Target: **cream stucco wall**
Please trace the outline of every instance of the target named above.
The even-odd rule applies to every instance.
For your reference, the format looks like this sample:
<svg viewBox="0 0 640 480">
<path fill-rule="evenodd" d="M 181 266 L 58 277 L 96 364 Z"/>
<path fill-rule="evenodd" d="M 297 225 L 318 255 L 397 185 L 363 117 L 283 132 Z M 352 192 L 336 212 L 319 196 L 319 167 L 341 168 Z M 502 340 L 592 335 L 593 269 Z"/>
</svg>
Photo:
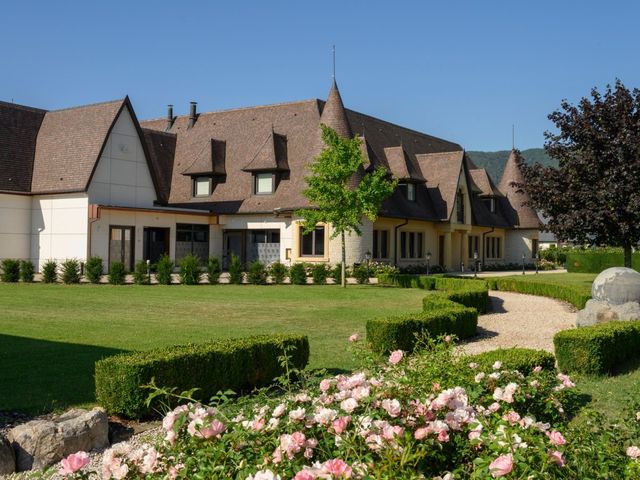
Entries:
<svg viewBox="0 0 640 480">
<path fill-rule="evenodd" d="M 267 229 L 280 231 L 280 261 L 287 264 L 286 254 L 286 250 L 290 248 L 293 253 L 293 239 L 295 228 L 295 223 L 291 218 L 279 217 L 272 215 L 221 215 L 219 218 L 220 229 L 210 243 L 210 249 L 212 255 L 221 256 L 225 254 L 223 243 L 223 232 L 226 230 L 258 230 Z"/>
<path fill-rule="evenodd" d="M 528 229 L 526 230 L 511 230 L 506 233 L 505 263 L 521 263 L 523 253 L 525 256 L 525 262 L 530 263 L 533 261 L 532 256 L 532 239 L 539 239 L 539 231 L 534 229 Z"/>
<path fill-rule="evenodd" d="M 30 259 L 31 216 L 31 197 L 23 195 L 0 194 L 0 259 L 10 258 L 13 259 Z"/>
<path fill-rule="evenodd" d="M 134 207 L 152 207 L 156 198 L 156 194 L 140 139 L 128 109 L 125 107 L 116 121 L 107 141 L 103 152 L 99 160 L 88 190 L 89 199 L 90 203 Z"/>
<path fill-rule="evenodd" d="M 376 221 L 372 230 L 385 230 L 389 232 L 389 258 L 381 260 L 392 264 L 395 263 L 400 266 L 404 266 L 420 264 L 425 264 L 426 260 L 425 255 L 430 252 L 432 265 L 438 264 L 438 232 L 437 225 L 433 222 L 413 220 L 409 220 L 405 225 L 405 220 L 379 217 Z M 403 232 L 419 232 L 423 234 L 423 258 L 402 258 L 399 245 L 400 239 L 400 233 Z M 372 240 L 370 246 L 372 249 Z M 396 226 L 398 228 L 396 233 Z"/>
</svg>

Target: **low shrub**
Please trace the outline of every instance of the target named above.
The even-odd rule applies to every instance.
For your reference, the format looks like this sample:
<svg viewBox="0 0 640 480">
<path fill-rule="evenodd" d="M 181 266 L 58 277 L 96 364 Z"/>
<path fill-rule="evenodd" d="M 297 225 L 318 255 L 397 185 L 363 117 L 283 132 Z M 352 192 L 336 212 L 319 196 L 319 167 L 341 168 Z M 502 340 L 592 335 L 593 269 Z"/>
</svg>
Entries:
<svg viewBox="0 0 640 480">
<path fill-rule="evenodd" d="M 566 267 L 568 272 L 573 273 L 599 273 L 608 268 L 624 266 L 624 255 L 622 249 L 590 249 L 588 250 L 576 250 L 566 253 Z M 634 252 L 632 255 L 632 267 L 637 270 L 640 269 L 640 252 Z"/>
<path fill-rule="evenodd" d="M 213 285 L 219 283 L 219 279 L 221 272 L 221 268 L 219 258 L 214 256 L 210 256 L 207 263 L 207 270 L 206 274 L 209 284 Z"/>
<path fill-rule="evenodd" d="M 389 286 L 398 286 L 404 288 L 419 288 L 427 290 L 431 290 L 435 289 L 435 277 L 431 276 L 408 274 L 382 274 L 378 276 L 378 284 Z"/>
<path fill-rule="evenodd" d="M 58 269 L 57 263 L 53 260 L 47 260 L 44 264 L 42 268 L 42 279 L 43 283 L 53 283 L 57 282 L 57 267 Z"/>
<path fill-rule="evenodd" d="M 267 282 L 267 271 L 265 265 L 261 261 L 257 260 L 250 263 L 249 267 L 249 271 L 247 273 L 247 278 L 249 283 L 257 285 L 265 285 Z"/>
<path fill-rule="evenodd" d="M 76 259 L 67 259 L 62 263 L 61 268 L 61 278 L 64 284 L 75 284 L 79 283 L 81 279 L 80 266 L 80 262 Z"/>
<path fill-rule="evenodd" d="M 292 284 L 299 285 L 303 285 L 307 283 L 307 277 L 306 270 L 304 264 L 300 263 L 296 263 L 290 267 L 290 280 Z"/>
<path fill-rule="evenodd" d="M 95 256 L 88 259 L 85 265 L 85 276 L 91 283 L 96 284 L 100 282 L 103 271 L 103 260 L 99 257 Z"/>
<path fill-rule="evenodd" d="M 509 291 L 534 295 L 549 297 L 569 302 L 579 309 L 583 309 L 587 301 L 591 298 L 590 291 L 588 288 L 569 285 L 559 285 L 535 282 L 510 278 L 492 278 L 487 280 L 490 289 L 495 290 Z"/>
<path fill-rule="evenodd" d="M 288 273 L 288 269 L 285 265 L 278 261 L 271 264 L 269 268 L 269 274 L 273 283 L 278 284 L 282 284 L 284 281 Z"/>
<path fill-rule="evenodd" d="M 489 303 L 488 286 L 486 282 L 482 280 L 476 280 L 441 277 L 434 277 L 434 285 L 439 294 L 446 296 L 446 298 L 452 301 L 465 306 L 475 308 L 481 315 L 487 312 Z"/>
<path fill-rule="evenodd" d="M 243 274 L 243 267 L 239 257 L 235 254 L 231 254 L 231 258 L 228 271 L 229 275 L 229 283 L 234 284 L 242 284 L 244 275 Z"/>
<path fill-rule="evenodd" d="M 168 255 L 164 254 L 158 261 L 156 265 L 156 278 L 158 283 L 164 285 L 170 285 L 172 281 L 172 275 L 174 267 L 174 263 L 173 262 Z"/>
<path fill-rule="evenodd" d="M 139 260 L 135 265 L 133 276 L 134 283 L 138 285 L 142 285 L 149 284 L 149 268 L 145 260 Z"/>
<path fill-rule="evenodd" d="M 369 278 L 371 274 L 371 270 L 369 268 L 365 263 L 361 263 L 353 266 L 353 276 L 356 280 L 358 284 L 365 284 L 369 282 Z"/>
<path fill-rule="evenodd" d="M 318 263 L 312 267 L 312 278 L 314 284 L 326 284 L 326 281 L 329 274 L 326 264 L 322 263 Z"/>
<path fill-rule="evenodd" d="M 597 375 L 613 373 L 618 366 L 630 360 L 640 357 L 640 321 L 616 321 L 603 324 L 561 331 L 554 336 L 555 353 L 559 368 L 563 371 Z"/>
<path fill-rule="evenodd" d="M 448 334 L 454 335 L 461 339 L 470 337 L 476 334 L 478 315 L 477 309 L 464 307 L 451 302 L 448 306 L 434 310 L 425 311 L 368 320 L 366 324 L 366 330 L 367 340 L 374 351 L 380 353 L 384 353 L 398 349 L 410 352 L 414 350 L 421 336 L 427 335 L 433 337 Z"/>
<path fill-rule="evenodd" d="M 555 372 L 555 359 L 554 355 L 543 350 L 539 350 L 523 348 L 500 348 L 495 350 L 473 355 L 468 357 L 469 362 L 473 362 L 478 364 L 480 369 L 490 369 L 495 363 L 499 361 L 504 369 L 517 370 L 522 373 L 529 373 L 535 368 L 539 366 L 548 371 Z"/>
<path fill-rule="evenodd" d="M 13 259 L 3 259 L 0 263 L 1 272 L 0 275 L 0 280 L 3 282 L 18 282 L 20 278 L 20 261 Z"/>
<path fill-rule="evenodd" d="M 235 392 L 248 392 L 254 388 L 266 386 L 286 371 L 280 360 L 286 350 L 292 364 L 296 369 L 302 369 L 307 365 L 309 356 L 309 344 L 306 336 L 296 335 L 266 335 L 198 344 L 175 346 L 136 353 L 125 353 L 105 358 L 95 363 L 96 400 L 110 413 L 118 414 L 133 418 L 148 417 L 153 411 L 144 404 L 148 393 L 142 387 L 154 380 L 157 386 L 176 388 L 179 392 L 197 387 L 196 398 L 206 400 L 218 392 L 231 389 Z"/>
<path fill-rule="evenodd" d="M 399 274 L 426 274 L 428 273 L 432 275 L 446 273 L 446 269 L 439 265 L 430 265 L 428 269 L 426 263 L 410 265 L 399 267 Z"/>
<path fill-rule="evenodd" d="M 32 283 L 34 279 L 35 269 L 33 263 L 30 261 L 20 261 L 20 278 L 22 282 L 28 283 Z"/>
<path fill-rule="evenodd" d="M 189 254 L 180 260 L 180 271 L 179 275 L 181 283 L 185 285 L 195 285 L 199 284 L 201 273 L 200 266 L 200 262 L 198 257 L 192 254 Z"/>
<path fill-rule="evenodd" d="M 341 264 L 336 264 L 330 271 L 330 275 L 328 276 L 333 279 L 335 284 L 341 284 L 342 276 L 342 268 Z"/>
<path fill-rule="evenodd" d="M 125 266 L 123 262 L 113 262 L 110 266 L 108 276 L 108 282 L 112 285 L 122 285 L 125 283 L 126 275 L 126 270 Z"/>
<path fill-rule="evenodd" d="M 372 261 L 369 263 L 370 275 L 372 277 L 376 277 L 381 274 L 396 274 L 400 273 L 399 268 L 390 264 L 381 262 Z"/>
</svg>

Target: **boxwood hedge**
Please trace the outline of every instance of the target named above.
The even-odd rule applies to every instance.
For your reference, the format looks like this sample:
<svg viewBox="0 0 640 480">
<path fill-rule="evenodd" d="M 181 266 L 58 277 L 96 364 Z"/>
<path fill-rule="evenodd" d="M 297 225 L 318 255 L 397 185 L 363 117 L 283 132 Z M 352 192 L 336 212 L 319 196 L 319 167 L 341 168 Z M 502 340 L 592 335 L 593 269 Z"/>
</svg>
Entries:
<svg viewBox="0 0 640 480">
<path fill-rule="evenodd" d="M 287 347 L 293 365 L 300 370 L 307 365 L 309 356 L 309 342 L 305 335 L 264 335 L 198 344 L 175 346 L 141 352 L 125 353 L 105 358 L 95 363 L 96 400 L 109 412 L 132 418 L 143 418 L 151 415 L 153 411 L 144 405 L 149 392 L 141 387 L 150 383 L 153 377 L 157 386 L 176 387 L 179 392 L 196 387 L 200 389 L 196 394 L 199 399 L 207 400 L 218 392 L 230 389 L 238 393 L 267 385 L 284 372 L 279 359 Z"/>
<path fill-rule="evenodd" d="M 549 284 L 509 278 L 493 278 L 488 280 L 489 289 L 495 290 L 510 291 L 520 293 L 543 296 L 566 301 L 572 304 L 579 309 L 583 309 L 586 303 L 591 297 L 590 292 L 587 288 L 578 286 Z"/>
<path fill-rule="evenodd" d="M 600 374 L 613 373 L 618 365 L 640 356 L 640 321 L 617 321 L 593 326 L 561 331 L 554 336 L 555 353 L 560 370 L 569 373 Z"/>
<path fill-rule="evenodd" d="M 502 368 L 513 370 L 517 370 L 523 373 L 528 373 L 537 366 L 542 366 L 544 370 L 555 371 L 555 359 L 554 355 L 543 350 L 539 350 L 523 348 L 501 348 L 494 350 L 470 356 L 468 361 L 478 363 L 483 370 L 490 369 L 496 361 L 502 361 Z"/>
</svg>

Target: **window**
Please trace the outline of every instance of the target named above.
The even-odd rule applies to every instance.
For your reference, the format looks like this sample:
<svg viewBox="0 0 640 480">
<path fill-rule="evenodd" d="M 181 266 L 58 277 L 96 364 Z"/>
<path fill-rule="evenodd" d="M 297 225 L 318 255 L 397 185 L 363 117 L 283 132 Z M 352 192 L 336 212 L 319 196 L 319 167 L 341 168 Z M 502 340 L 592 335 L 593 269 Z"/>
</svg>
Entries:
<svg viewBox="0 0 640 480">
<path fill-rule="evenodd" d="M 212 189 L 212 177 L 195 177 L 193 180 L 193 196 L 196 197 L 208 196 L 211 195 Z"/>
<path fill-rule="evenodd" d="M 415 189 L 416 187 L 414 183 L 400 183 L 399 186 L 403 190 L 404 190 L 405 197 L 410 201 L 415 202 L 416 198 L 416 194 Z"/>
<path fill-rule="evenodd" d="M 479 236 L 471 235 L 468 238 L 468 257 L 473 259 L 474 253 L 476 253 L 480 256 L 481 255 L 481 251 L 479 249 Z"/>
<path fill-rule="evenodd" d="M 537 239 L 533 239 L 531 240 L 532 244 L 532 258 L 536 258 L 539 248 L 539 240 Z"/>
<path fill-rule="evenodd" d="M 388 247 L 389 231 L 385 230 L 373 230 L 373 248 L 372 257 L 375 259 L 384 259 L 388 258 Z"/>
<path fill-rule="evenodd" d="M 302 226 L 300 229 L 300 256 L 324 256 L 325 226 L 318 226 L 309 233 L 305 234 Z"/>
<path fill-rule="evenodd" d="M 464 196 L 462 192 L 458 192 L 456 196 L 456 218 L 458 223 L 465 223 L 464 199 Z"/>
<path fill-rule="evenodd" d="M 201 261 L 207 260 L 209 253 L 209 226 L 198 224 L 176 224 L 176 259 L 180 259 L 192 254 L 198 257 Z"/>
<path fill-rule="evenodd" d="M 110 226 L 109 243 L 109 266 L 115 262 L 122 262 L 125 266 L 126 271 L 132 271 L 134 266 L 134 227 L 130 226 Z"/>
<path fill-rule="evenodd" d="M 275 175 L 272 173 L 259 173 L 255 175 L 255 183 L 254 190 L 255 194 L 260 195 L 271 194 L 274 192 L 275 182 Z"/>
<path fill-rule="evenodd" d="M 501 243 L 501 237 L 486 237 L 485 242 L 485 257 L 489 259 L 497 259 L 502 258 Z"/>
<path fill-rule="evenodd" d="M 487 209 L 489 209 L 491 213 L 495 213 L 496 211 L 496 199 L 493 197 L 485 199 L 483 201 Z"/>
<path fill-rule="evenodd" d="M 401 258 L 414 258 L 421 259 L 423 256 L 423 232 L 403 232 L 400 233 Z"/>
</svg>

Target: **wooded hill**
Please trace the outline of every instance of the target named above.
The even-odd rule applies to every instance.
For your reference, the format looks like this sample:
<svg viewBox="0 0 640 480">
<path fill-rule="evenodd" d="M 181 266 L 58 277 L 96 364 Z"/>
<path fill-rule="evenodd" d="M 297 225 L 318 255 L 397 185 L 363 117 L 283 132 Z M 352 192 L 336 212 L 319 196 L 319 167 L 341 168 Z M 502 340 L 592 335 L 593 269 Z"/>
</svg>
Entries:
<svg viewBox="0 0 640 480">
<path fill-rule="evenodd" d="M 505 150 L 503 151 L 486 152 L 480 151 L 469 151 L 467 152 L 472 160 L 478 167 L 486 169 L 496 184 L 499 182 L 503 172 L 505 164 L 511 151 Z M 543 165 L 558 167 L 557 161 L 548 156 L 542 148 L 533 148 L 520 151 L 528 163 L 532 164 L 537 162 Z"/>
</svg>

